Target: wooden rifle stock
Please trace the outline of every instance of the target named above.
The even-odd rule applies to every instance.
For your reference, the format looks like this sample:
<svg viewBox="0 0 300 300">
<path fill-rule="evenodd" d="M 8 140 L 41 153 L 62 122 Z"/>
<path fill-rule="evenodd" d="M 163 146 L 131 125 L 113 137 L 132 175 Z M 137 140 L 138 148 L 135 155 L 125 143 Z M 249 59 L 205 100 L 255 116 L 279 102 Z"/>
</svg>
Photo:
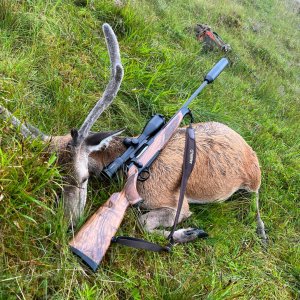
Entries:
<svg viewBox="0 0 300 300">
<path fill-rule="evenodd" d="M 133 205 L 142 200 L 137 191 L 136 187 L 139 170 L 133 162 L 129 167 L 127 175 L 128 177 L 125 185 L 122 191 L 118 193 L 114 193 L 107 201 L 104 205 L 99 208 L 92 216 L 81 228 L 76 234 L 69 244 L 72 252 L 79 256 L 93 271 L 96 271 L 123 219 L 126 211 L 129 205 Z M 137 157 L 137 162 L 142 165 L 146 165 L 162 150 L 179 126 L 183 118 L 189 111 L 189 109 L 184 107 L 176 113 L 174 117 L 170 120 L 162 130 L 156 134 L 153 141 L 142 154 Z"/>
<path fill-rule="evenodd" d="M 98 267 L 110 244 L 112 239 L 116 233 L 124 217 L 126 210 L 130 204 L 133 205 L 141 200 L 136 188 L 138 173 L 137 167 L 133 165 L 129 168 L 127 181 L 122 191 L 114 194 L 107 200 L 105 204 L 98 209 L 92 216 L 81 228 L 70 242 L 69 244 L 72 252 L 79 256 L 83 261 L 95 271 Z"/>
</svg>

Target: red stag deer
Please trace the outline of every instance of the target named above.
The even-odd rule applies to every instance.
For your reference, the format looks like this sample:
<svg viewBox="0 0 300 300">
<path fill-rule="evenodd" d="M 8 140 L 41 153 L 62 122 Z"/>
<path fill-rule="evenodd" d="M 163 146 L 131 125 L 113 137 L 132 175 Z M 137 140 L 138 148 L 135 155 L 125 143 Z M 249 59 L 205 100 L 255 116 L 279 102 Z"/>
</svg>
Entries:
<svg viewBox="0 0 300 300">
<path fill-rule="evenodd" d="M 111 78 L 102 96 L 91 111 L 78 131 L 73 129 L 70 134 L 63 136 L 47 136 L 31 125 L 24 125 L 5 108 L 0 105 L 0 116 L 5 119 L 9 119 L 15 126 L 19 127 L 22 134 L 27 138 L 39 138 L 49 145 L 49 151 L 58 151 L 58 163 L 62 165 L 65 173 L 65 183 L 63 189 L 63 196 L 65 215 L 72 223 L 76 223 L 83 212 L 86 202 L 88 178 L 92 174 L 98 176 L 103 168 L 124 152 L 126 148 L 123 144 L 124 138 L 118 136 L 122 131 L 90 133 L 90 129 L 101 114 L 112 102 L 119 89 L 123 75 L 118 42 L 114 32 L 108 24 L 104 24 L 103 28 L 111 63 Z M 256 154 L 240 135 L 225 125 L 217 122 L 207 122 L 194 124 L 196 138 L 197 158 L 195 165 L 187 186 L 186 193 L 179 221 L 186 219 L 191 215 L 188 203 L 208 203 L 224 201 L 240 188 L 256 194 L 258 232 L 265 242 L 266 236 L 258 208 L 258 196 L 261 180 L 261 172 Z M 179 128 L 150 168 L 151 177 L 143 182 L 138 182 L 138 192 L 144 200 L 141 206 L 149 211 L 139 218 L 147 231 L 161 233 L 166 236 L 170 235 L 168 230 L 157 230 L 158 227 L 169 227 L 173 225 L 179 193 L 185 138 L 185 128 Z M 175 242 L 186 242 L 196 239 L 199 231 L 193 228 L 175 230 L 174 237 Z"/>
</svg>

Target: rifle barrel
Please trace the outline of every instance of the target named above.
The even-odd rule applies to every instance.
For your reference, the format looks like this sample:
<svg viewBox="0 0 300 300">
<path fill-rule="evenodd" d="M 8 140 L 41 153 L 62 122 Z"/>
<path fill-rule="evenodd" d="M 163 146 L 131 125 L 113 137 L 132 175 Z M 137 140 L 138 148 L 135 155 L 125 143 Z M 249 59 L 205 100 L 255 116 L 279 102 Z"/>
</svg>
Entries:
<svg viewBox="0 0 300 300">
<path fill-rule="evenodd" d="M 207 81 L 204 81 L 200 86 L 191 96 L 184 104 L 180 109 L 188 107 L 188 106 L 191 102 L 191 101 L 195 99 L 201 91 L 205 88 L 208 83 Z"/>
</svg>

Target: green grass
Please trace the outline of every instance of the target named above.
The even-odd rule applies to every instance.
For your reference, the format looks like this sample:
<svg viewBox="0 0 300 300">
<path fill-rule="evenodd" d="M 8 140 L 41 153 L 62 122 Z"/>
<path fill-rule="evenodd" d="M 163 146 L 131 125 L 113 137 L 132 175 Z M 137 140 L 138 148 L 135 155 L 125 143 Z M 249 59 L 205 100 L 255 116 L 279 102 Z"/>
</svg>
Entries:
<svg viewBox="0 0 300 300">
<path fill-rule="evenodd" d="M 79 127 L 96 100 L 101 94 L 109 78 L 109 61 L 101 28 L 102 23 L 107 22 L 114 28 L 119 40 L 125 76 L 121 89 L 115 102 L 96 123 L 93 130 L 104 130 L 125 127 L 128 135 L 139 133 L 152 113 L 158 112 L 170 117 L 199 85 L 204 75 L 223 54 L 218 52 L 204 53 L 189 28 L 198 23 L 209 23 L 234 50 L 228 55 L 232 63 L 213 85 L 208 87 L 191 105 L 197 121 L 213 120 L 225 123 L 242 135 L 258 154 L 262 170 L 261 213 L 268 230 L 270 240 L 268 250 L 263 250 L 255 233 L 254 211 L 251 205 L 251 196 L 238 194 L 226 203 L 192 207 L 193 216 L 182 225 L 203 227 L 210 235 L 209 239 L 175 247 L 172 255 L 151 253 L 114 246 L 110 248 L 98 272 L 94 275 L 68 251 L 68 241 L 71 237 L 63 220 L 61 204 L 57 203 L 60 196 L 61 177 L 54 156 L 46 157 L 43 145 L 26 140 L 7 123 L 0 124 L 0 299 L 295 299 L 299 298 L 300 263 L 299 232 L 300 143 L 299 130 L 299 7 L 295 1 L 255 0 L 215 1 L 193 0 L 187 1 L 173 0 L 128 1 L 124 7 L 116 7 L 112 1 L 77 0 L 73 1 L 30 0 L 18 1 L 0 0 L 0 102 L 18 117 L 29 122 L 50 135 L 66 134 L 73 127 Z M 89 193 L 86 216 L 92 213 L 117 187 L 106 187 L 93 182 L 89 186 Z M 160 236 L 141 233 L 133 213 L 129 210 L 119 232 L 165 243 Z"/>
</svg>

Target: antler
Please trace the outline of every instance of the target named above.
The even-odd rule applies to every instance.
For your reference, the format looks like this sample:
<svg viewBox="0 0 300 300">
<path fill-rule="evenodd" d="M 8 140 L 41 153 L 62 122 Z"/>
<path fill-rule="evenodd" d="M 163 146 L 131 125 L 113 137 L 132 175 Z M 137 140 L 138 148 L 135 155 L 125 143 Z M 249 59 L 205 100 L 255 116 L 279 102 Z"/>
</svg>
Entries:
<svg viewBox="0 0 300 300">
<path fill-rule="evenodd" d="M 38 136 L 41 140 L 45 141 L 49 139 L 50 138 L 35 127 L 29 124 L 26 126 L 10 112 L 7 109 L 0 105 L 0 117 L 5 120 L 10 120 L 10 121 L 14 127 L 16 127 L 20 128 L 20 131 L 22 135 L 26 138 L 36 139 Z"/>
<path fill-rule="evenodd" d="M 78 137 L 75 144 L 80 145 L 87 136 L 91 128 L 96 121 L 105 109 L 111 104 L 117 93 L 119 89 L 123 76 L 123 68 L 121 62 L 119 47 L 118 42 L 113 30 L 109 25 L 105 23 L 102 27 L 106 40 L 107 48 L 109 53 L 111 65 L 111 78 L 101 98 L 97 102 L 93 109 L 91 110 L 78 132 Z"/>
</svg>

